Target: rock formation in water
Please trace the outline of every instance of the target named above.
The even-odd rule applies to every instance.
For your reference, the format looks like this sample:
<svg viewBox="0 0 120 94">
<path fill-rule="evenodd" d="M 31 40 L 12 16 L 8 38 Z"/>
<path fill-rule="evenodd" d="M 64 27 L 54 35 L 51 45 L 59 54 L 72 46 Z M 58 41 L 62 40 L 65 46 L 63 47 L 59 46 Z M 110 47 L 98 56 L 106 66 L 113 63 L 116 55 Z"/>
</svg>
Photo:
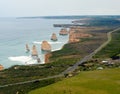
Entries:
<svg viewBox="0 0 120 94">
<path fill-rule="evenodd" d="M 51 53 L 47 53 L 46 55 L 45 53 L 45 63 L 49 63 L 49 58 L 52 56 Z"/>
<path fill-rule="evenodd" d="M 41 45 L 41 50 L 44 51 L 51 51 L 51 46 L 47 41 L 43 41 Z"/>
<path fill-rule="evenodd" d="M 62 35 L 67 35 L 68 33 L 67 29 L 65 28 L 64 28 L 60 30 L 59 34 Z"/>
<path fill-rule="evenodd" d="M 4 69 L 4 68 L 1 64 L 0 67 L 0 71 Z"/>
<path fill-rule="evenodd" d="M 56 41 L 57 41 L 57 37 L 55 33 L 53 33 L 51 37 L 51 40 Z"/>
<path fill-rule="evenodd" d="M 26 52 L 29 52 L 30 50 L 28 44 L 26 44 Z"/>
<path fill-rule="evenodd" d="M 38 64 L 39 63 L 41 62 L 41 61 L 39 57 L 37 59 Z"/>
<path fill-rule="evenodd" d="M 32 50 L 32 56 L 34 56 L 38 57 L 38 53 L 35 45 L 33 45 Z"/>
</svg>

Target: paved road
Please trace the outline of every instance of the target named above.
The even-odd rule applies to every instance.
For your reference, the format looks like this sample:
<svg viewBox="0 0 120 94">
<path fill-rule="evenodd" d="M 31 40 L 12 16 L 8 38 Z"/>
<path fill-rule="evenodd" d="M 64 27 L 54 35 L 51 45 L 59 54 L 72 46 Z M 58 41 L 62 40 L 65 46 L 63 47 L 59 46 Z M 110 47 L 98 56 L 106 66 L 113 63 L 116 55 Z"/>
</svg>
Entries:
<svg viewBox="0 0 120 94">
<path fill-rule="evenodd" d="M 99 51 L 103 48 L 111 41 L 112 37 L 112 35 L 111 34 L 116 31 L 120 30 L 120 27 L 112 31 L 107 33 L 107 37 L 108 37 L 107 41 L 102 44 L 102 45 L 93 52 L 90 54 L 86 56 L 80 61 L 73 65 L 73 66 L 68 68 L 68 69 L 61 73 L 64 74 L 71 73 L 72 72 L 80 65 L 89 60 Z"/>
<path fill-rule="evenodd" d="M 85 62 L 89 60 L 99 51 L 104 47 L 110 42 L 112 38 L 111 34 L 116 31 L 119 30 L 120 30 L 120 28 L 118 28 L 112 31 L 107 33 L 108 40 L 104 43 L 98 48 L 93 52 L 90 54 L 86 56 L 80 61 L 75 64 L 71 67 L 70 67 L 63 72 L 59 75 L 52 76 L 45 78 L 37 79 L 23 82 L 16 83 L 4 85 L 0 86 L 0 88 L 5 87 L 11 86 L 24 84 L 29 83 L 36 82 L 37 81 L 46 80 L 52 78 L 56 78 L 64 76 L 64 74 L 67 74 L 74 71 L 78 66 Z"/>
</svg>

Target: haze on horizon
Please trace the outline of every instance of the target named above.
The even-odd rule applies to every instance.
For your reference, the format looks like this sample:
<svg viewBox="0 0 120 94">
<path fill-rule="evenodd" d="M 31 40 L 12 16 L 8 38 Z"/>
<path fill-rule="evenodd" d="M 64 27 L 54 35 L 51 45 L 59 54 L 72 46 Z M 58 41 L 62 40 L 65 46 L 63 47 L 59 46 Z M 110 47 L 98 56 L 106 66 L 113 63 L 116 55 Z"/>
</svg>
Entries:
<svg viewBox="0 0 120 94">
<path fill-rule="evenodd" d="M 68 15 L 120 15 L 120 0 L 1 0 L 0 3 L 0 17 L 14 17 L 37 16 L 47 16 Z"/>
</svg>

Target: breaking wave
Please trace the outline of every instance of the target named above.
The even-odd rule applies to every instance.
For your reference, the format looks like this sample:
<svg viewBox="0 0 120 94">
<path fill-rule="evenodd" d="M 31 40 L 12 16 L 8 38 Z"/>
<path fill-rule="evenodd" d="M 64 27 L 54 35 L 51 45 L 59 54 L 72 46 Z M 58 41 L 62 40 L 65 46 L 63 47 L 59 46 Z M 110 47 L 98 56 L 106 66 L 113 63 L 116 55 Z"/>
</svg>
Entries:
<svg viewBox="0 0 120 94">
<path fill-rule="evenodd" d="M 51 51 L 56 51 L 62 49 L 60 48 L 56 48 L 58 49 L 54 49 Z"/>
<path fill-rule="evenodd" d="M 50 42 L 48 41 L 49 44 L 61 44 L 65 42 Z M 32 42 L 35 44 L 42 44 L 42 42 L 36 41 Z"/>
<path fill-rule="evenodd" d="M 36 63 L 36 59 L 35 61 L 31 56 L 16 56 L 14 57 L 8 57 L 9 60 L 14 61 L 21 62 L 23 64 L 35 64 Z"/>
</svg>

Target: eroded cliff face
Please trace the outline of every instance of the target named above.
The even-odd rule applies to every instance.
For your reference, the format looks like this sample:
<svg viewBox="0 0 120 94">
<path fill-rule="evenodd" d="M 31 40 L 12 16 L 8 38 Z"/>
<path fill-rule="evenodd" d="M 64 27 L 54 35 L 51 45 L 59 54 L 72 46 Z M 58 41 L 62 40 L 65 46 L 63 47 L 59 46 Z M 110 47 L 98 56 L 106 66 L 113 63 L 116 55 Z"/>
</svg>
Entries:
<svg viewBox="0 0 120 94">
<path fill-rule="evenodd" d="M 57 37 L 55 33 L 53 33 L 51 37 L 51 40 L 56 41 L 58 40 Z"/>
<path fill-rule="evenodd" d="M 76 34 L 70 34 L 69 37 L 69 43 L 79 42 L 81 40 L 76 37 Z"/>
<path fill-rule="evenodd" d="M 92 35 L 85 33 L 82 31 L 81 32 L 81 28 L 70 28 L 69 33 L 69 42 L 68 40 L 69 43 L 78 42 L 80 41 L 80 38 L 85 38 L 92 37 Z"/>
<path fill-rule="evenodd" d="M 68 40 L 69 43 L 78 42 L 81 40 L 77 39 L 75 31 L 75 29 L 71 28 L 70 27 L 69 34 L 69 42 Z"/>
<path fill-rule="evenodd" d="M 0 71 L 4 69 L 4 68 L 1 64 L 0 67 Z"/>
<path fill-rule="evenodd" d="M 38 56 L 38 53 L 35 45 L 33 45 L 32 50 L 32 56 Z"/>
<path fill-rule="evenodd" d="M 43 41 L 41 45 L 41 50 L 44 51 L 51 51 L 51 46 L 47 41 Z"/>
<path fill-rule="evenodd" d="M 59 34 L 62 35 L 67 35 L 68 33 L 67 29 L 65 28 L 64 28 L 60 30 Z"/>
<path fill-rule="evenodd" d="M 47 53 L 46 55 L 45 53 L 45 63 L 50 63 L 49 60 L 49 58 L 53 55 L 51 53 Z"/>
</svg>

